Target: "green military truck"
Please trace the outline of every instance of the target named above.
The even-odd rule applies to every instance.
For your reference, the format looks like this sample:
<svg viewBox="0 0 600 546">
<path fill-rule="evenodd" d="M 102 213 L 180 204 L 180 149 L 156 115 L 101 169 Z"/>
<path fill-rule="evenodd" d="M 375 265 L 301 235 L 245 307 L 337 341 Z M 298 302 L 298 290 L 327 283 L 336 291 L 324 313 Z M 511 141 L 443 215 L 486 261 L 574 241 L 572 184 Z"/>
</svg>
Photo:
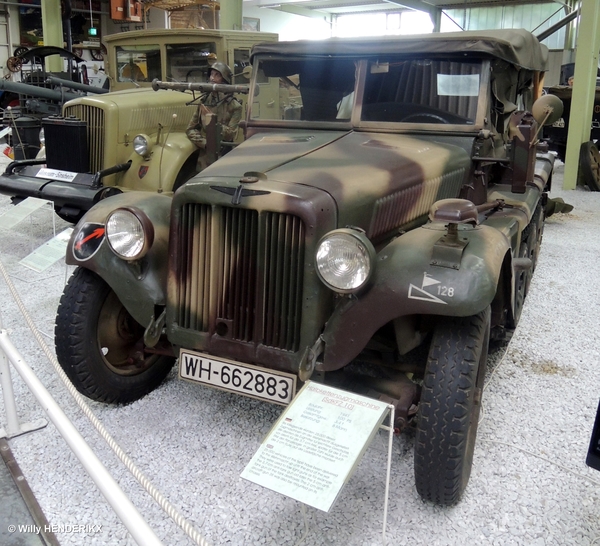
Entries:
<svg viewBox="0 0 600 546">
<path fill-rule="evenodd" d="M 247 140 L 182 186 L 173 196 L 131 192 L 105 199 L 92 208 L 76 227 L 67 250 L 67 263 L 78 266 L 66 287 L 56 316 L 55 341 L 59 362 L 79 390 L 94 400 L 122 403 L 135 400 L 158 386 L 177 360 L 182 379 L 285 405 L 291 401 L 303 381 L 322 381 L 395 404 L 397 429 L 416 426 L 415 469 L 417 489 L 423 498 L 444 505 L 457 503 L 470 476 L 489 340 L 507 338 L 517 324 L 539 252 L 554 156 L 537 147 L 541 124 L 554 123 L 562 105 L 556 97 L 541 96 L 548 49 L 526 30 L 506 30 L 417 36 L 266 43 L 253 47 L 249 106 L 244 126 Z M 261 81 L 279 91 L 278 108 L 255 108 L 256 86 Z"/>
<path fill-rule="evenodd" d="M 42 121 L 45 146 L 45 158 L 20 160 L 11 163 L 0 178 L 0 192 L 19 200 L 30 196 L 53 200 L 57 214 L 74 223 L 93 205 L 107 196 L 134 190 L 169 193 L 196 173 L 197 148 L 186 138 L 185 130 L 196 106 L 188 104 L 194 97 L 189 93 L 154 92 L 151 87 L 154 78 L 169 82 L 194 83 L 207 80 L 211 63 L 218 59 L 230 65 L 234 74 L 233 83 L 248 83 L 250 51 L 254 43 L 277 41 L 277 35 L 273 33 L 187 29 L 164 29 L 125 32 L 105 37 L 107 49 L 106 64 L 111 93 L 81 97 L 65 103 L 61 116 L 48 117 Z M 262 98 L 256 97 L 257 105 L 263 99 L 268 102 L 268 92 Z M 240 94 L 240 99 L 245 109 L 246 97 Z"/>
</svg>

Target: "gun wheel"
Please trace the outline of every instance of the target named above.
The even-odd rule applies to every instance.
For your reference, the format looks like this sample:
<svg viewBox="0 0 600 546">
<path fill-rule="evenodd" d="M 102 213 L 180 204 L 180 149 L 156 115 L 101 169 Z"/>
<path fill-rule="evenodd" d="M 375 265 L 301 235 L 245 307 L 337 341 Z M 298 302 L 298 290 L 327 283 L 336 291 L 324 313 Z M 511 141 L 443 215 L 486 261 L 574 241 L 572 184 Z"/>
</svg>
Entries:
<svg viewBox="0 0 600 546">
<path fill-rule="evenodd" d="M 158 387 L 170 370 L 176 358 L 147 352 L 143 342 L 144 329 L 127 311 L 111 288 L 96 274 L 86 269 L 78 268 L 71 277 L 60 300 L 55 327 L 55 344 L 58 361 L 70 380 L 81 393 L 96 401 L 124 403 L 136 400 Z"/>
<path fill-rule="evenodd" d="M 17 57 L 9 57 L 7 61 L 7 68 L 12 72 L 17 72 L 21 69 L 23 64 L 23 60 Z"/>
<path fill-rule="evenodd" d="M 440 505 L 453 505 L 459 500 L 467 485 L 471 470 L 479 416 L 489 340 L 491 312 L 489 306 L 485 311 L 470 317 L 453 317 L 440 321 L 434 331 L 426 366 L 418 412 L 414 467 L 417 492 L 422 498 Z"/>
</svg>

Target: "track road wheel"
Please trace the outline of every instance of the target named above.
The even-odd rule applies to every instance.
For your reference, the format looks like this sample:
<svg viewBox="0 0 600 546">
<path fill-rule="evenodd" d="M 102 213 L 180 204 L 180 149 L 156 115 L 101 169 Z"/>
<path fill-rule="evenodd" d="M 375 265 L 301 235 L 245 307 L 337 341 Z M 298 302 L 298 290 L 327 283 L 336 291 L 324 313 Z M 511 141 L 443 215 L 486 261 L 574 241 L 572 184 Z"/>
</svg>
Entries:
<svg viewBox="0 0 600 546">
<path fill-rule="evenodd" d="M 171 357 L 147 353 L 143 343 L 144 328 L 131 317 L 110 287 L 96 274 L 86 269 L 77 268 L 66 286 L 60 301 L 55 324 L 55 342 L 57 358 L 62 368 L 79 391 L 93 400 L 111 403 L 127 403 L 138 399 L 157 387 L 169 372 L 175 360 Z"/>
<path fill-rule="evenodd" d="M 459 500 L 468 482 L 471 470 L 479 415 L 489 339 L 491 313 L 489 308 L 475 316 L 446 319 L 440 322 L 435 328 L 427 361 L 418 413 L 415 453 L 415 477 L 417 491 L 423 499 L 441 505 L 453 505 Z"/>
<path fill-rule="evenodd" d="M 591 141 L 582 143 L 580 150 L 580 162 L 579 167 L 585 183 L 591 191 L 600 191 L 600 153 L 597 146 Z"/>
</svg>

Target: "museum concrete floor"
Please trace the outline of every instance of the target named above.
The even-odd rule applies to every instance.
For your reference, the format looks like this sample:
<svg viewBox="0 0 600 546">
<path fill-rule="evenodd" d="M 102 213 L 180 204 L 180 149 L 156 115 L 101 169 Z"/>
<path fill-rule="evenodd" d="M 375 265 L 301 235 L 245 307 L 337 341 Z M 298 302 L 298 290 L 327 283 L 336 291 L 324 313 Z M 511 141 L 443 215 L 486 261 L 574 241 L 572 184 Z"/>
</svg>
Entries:
<svg viewBox="0 0 600 546">
<path fill-rule="evenodd" d="M 414 488 L 413 465 L 414 436 L 406 433 L 394 439 L 388 521 L 386 536 L 389 545 L 465 545 L 582 546 L 600 544 L 600 474 L 584 465 L 600 392 L 600 284 L 598 277 L 600 249 L 600 194 L 580 189 L 562 192 L 563 165 L 558 162 L 552 196 L 562 197 L 576 208 L 571 212 L 547 218 L 540 258 L 521 319 L 512 341 L 491 352 L 471 481 L 460 504 L 444 509 L 421 501 Z M 143 399 L 123 407 L 88 402 L 93 411 L 123 449 L 169 501 L 215 546 L 294 545 L 381 545 L 387 447 L 385 432 L 377 436 L 329 514 L 307 506 L 304 515 L 300 503 L 241 479 L 240 474 L 283 409 L 277 406 L 180 381 L 174 369 L 163 385 Z M 9 446 L 50 523 L 60 528 L 56 535 L 62 545 L 126 545 L 135 543 L 52 424 L 9 440 Z M 164 543 L 169 546 L 194 544 L 148 495 L 98 435 L 66 389 L 29 329 L 4 280 L 0 277 L 1 319 L 10 339 Z M 0 259 L 38 331 L 53 351 L 54 314 L 67 276 L 73 271 L 61 259 L 40 273 L 21 265 L 20 261 L 52 237 L 52 213 L 42 209 L 16 227 L 0 230 Z M 43 411 L 13 369 L 13 380 L 19 416 L 24 423 L 45 419 Z M 1 529 L 28 522 L 15 520 L 0 508 Z M 0 196 L 0 215 L 12 207 L 8 197 Z M 0 428 L 7 423 L 4 408 L 0 401 Z M 55 217 L 57 233 L 69 226 Z M 83 525 L 84 531 L 68 531 L 74 525 Z"/>
</svg>

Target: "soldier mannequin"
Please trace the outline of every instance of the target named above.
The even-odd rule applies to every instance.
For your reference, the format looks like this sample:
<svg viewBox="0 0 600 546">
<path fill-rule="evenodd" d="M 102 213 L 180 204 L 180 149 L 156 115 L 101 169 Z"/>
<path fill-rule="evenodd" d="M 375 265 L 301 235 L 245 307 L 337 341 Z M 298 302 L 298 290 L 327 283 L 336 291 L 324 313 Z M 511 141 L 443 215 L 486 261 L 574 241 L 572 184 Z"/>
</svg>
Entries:
<svg viewBox="0 0 600 546">
<path fill-rule="evenodd" d="M 206 136 L 202 121 L 202 114 L 213 113 L 217 114 L 217 121 L 221 128 L 221 137 L 222 141 L 230 142 L 234 140 L 237 134 L 239 122 L 241 118 L 242 106 L 231 93 L 207 92 L 201 96 L 199 105 L 191 119 L 186 130 L 186 136 L 201 150 L 198 165 L 199 170 L 204 167 L 204 159 L 206 143 Z M 211 67 L 209 82 L 216 84 L 231 84 L 231 69 L 224 63 L 217 61 Z"/>
</svg>

